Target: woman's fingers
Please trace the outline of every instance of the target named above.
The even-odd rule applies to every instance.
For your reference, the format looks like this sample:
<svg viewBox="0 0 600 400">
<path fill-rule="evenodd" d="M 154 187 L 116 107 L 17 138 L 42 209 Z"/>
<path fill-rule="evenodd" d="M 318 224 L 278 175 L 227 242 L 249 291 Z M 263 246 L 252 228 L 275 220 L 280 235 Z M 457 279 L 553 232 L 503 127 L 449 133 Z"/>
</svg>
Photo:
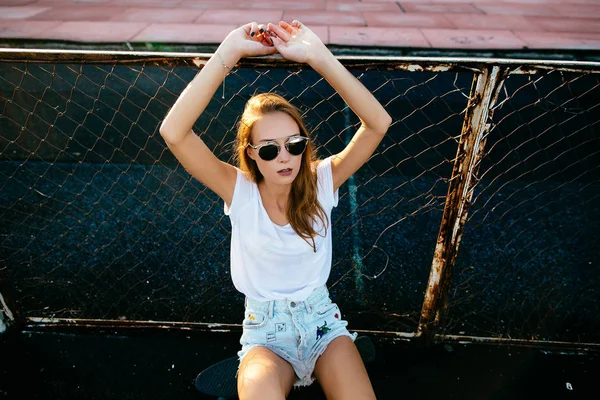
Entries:
<svg viewBox="0 0 600 400">
<path fill-rule="evenodd" d="M 294 26 L 284 21 L 280 21 L 279 24 L 279 26 L 291 35 L 295 34 L 295 32 L 297 28 Z"/>
<path fill-rule="evenodd" d="M 258 47 L 254 49 L 254 55 L 259 56 L 274 54 L 278 51 L 276 47 L 272 45 L 266 45 L 260 44 L 256 44 Z"/>
<path fill-rule="evenodd" d="M 241 26 L 240 29 L 242 29 L 247 36 L 247 39 L 258 42 L 262 45 L 271 47 L 273 45 L 271 39 L 267 33 L 267 27 L 263 24 L 259 24 L 256 22 L 252 22 Z"/>
<path fill-rule="evenodd" d="M 285 30 L 278 26 L 271 23 L 269 23 L 268 26 L 269 31 L 274 33 L 277 37 L 285 42 L 289 41 L 291 39 L 291 35 Z"/>
<path fill-rule="evenodd" d="M 258 31 L 257 35 L 264 35 L 266 32 L 266 26 L 263 24 L 259 24 L 258 26 L 257 24 Z"/>
<path fill-rule="evenodd" d="M 252 23 L 248 23 L 243 25 L 239 28 L 241 29 L 249 36 L 251 32 L 252 28 Z"/>
<path fill-rule="evenodd" d="M 251 25 L 251 29 L 250 36 L 255 38 L 258 33 L 258 24 L 256 22 L 252 22 Z"/>
<path fill-rule="evenodd" d="M 278 51 L 284 51 L 283 46 L 285 46 L 284 42 L 280 39 L 279 38 L 274 36 L 272 39 L 273 45 L 277 52 Z"/>
<path fill-rule="evenodd" d="M 271 46 L 273 45 L 269 35 L 267 32 L 267 28 L 264 24 L 260 24 L 258 26 L 257 25 L 258 31 L 256 35 L 257 40 L 258 40 L 263 44 L 267 46 Z"/>
</svg>

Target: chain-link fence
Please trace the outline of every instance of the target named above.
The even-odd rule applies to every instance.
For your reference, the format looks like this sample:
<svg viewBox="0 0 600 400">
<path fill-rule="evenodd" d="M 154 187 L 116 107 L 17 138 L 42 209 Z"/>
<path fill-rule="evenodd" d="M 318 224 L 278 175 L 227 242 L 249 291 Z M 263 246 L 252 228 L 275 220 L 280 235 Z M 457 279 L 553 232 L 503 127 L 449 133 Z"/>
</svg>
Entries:
<svg viewBox="0 0 600 400">
<path fill-rule="evenodd" d="M 592 316 L 598 315 L 599 209 L 596 199 L 600 191 L 598 118 L 600 65 L 568 63 L 534 66 L 516 62 L 380 58 L 341 58 L 344 63 L 383 104 L 395 121 L 370 161 L 341 188 L 339 205 L 333 212 L 334 258 L 329 287 L 354 329 L 429 336 L 441 329 L 444 334 L 599 343 L 600 328 Z M 229 274 L 229 220 L 223 214 L 223 202 L 183 170 L 166 147 L 157 130 L 169 108 L 197 71 L 193 55 L 109 54 L 74 52 L 22 52 L 7 49 L 0 54 L 0 266 L 6 300 L 30 323 L 54 321 L 166 321 L 183 324 L 240 324 L 244 299 L 233 287 Z M 314 71 L 276 58 L 245 60 L 226 79 L 194 129 L 221 160 L 230 161 L 236 125 L 246 100 L 256 92 L 275 91 L 300 108 L 322 158 L 341 151 L 360 122 L 326 81 Z M 194 58 L 200 65 L 209 55 Z"/>
</svg>

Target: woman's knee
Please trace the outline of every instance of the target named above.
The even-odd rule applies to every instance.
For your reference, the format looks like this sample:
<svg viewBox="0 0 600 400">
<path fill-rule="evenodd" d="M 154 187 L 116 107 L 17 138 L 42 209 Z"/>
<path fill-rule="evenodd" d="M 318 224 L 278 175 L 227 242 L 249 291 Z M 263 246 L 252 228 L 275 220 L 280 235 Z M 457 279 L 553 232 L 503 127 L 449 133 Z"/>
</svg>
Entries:
<svg viewBox="0 0 600 400">
<path fill-rule="evenodd" d="M 292 388 L 295 377 L 294 371 L 291 365 L 271 351 L 262 347 L 257 347 L 252 349 L 246 354 L 241 363 L 239 368 L 237 385 L 239 400 L 250 399 L 281 399 L 285 398 Z"/>
</svg>

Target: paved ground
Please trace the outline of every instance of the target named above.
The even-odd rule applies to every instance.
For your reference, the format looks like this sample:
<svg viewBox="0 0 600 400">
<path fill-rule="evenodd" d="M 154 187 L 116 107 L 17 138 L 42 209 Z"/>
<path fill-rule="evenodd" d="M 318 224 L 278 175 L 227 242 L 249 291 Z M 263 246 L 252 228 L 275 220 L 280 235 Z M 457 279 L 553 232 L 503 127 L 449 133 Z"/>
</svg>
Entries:
<svg viewBox="0 0 600 400">
<path fill-rule="evenodd" d="M 0 364 L 0 396 L 7 400 L 29 399 L 92 400 L 206 400 L 216 398 L 202 395 L 194 389 L 194 379 L 199 372 L 208 366 L 236 353 L 239 333 L 204 334 L 193 332 L 178 334 L 174 332 L 148 335 L 137 333 L 130 336 L 113 332 L 77 334 L 26 332 L 20 334 L 0 336 L 0 349 L 4 362 Z M 399 342 L 383 341 L 373 337 L 377 355 L 375 361 L 367 366 L 378 400 L 410 399 L 415 400 L 445 399 L 476 400 L 526 400 L 535 399 L 554 400 L 589 399 L 597 389 L 597 372 L 600 367 L 600 354 L 592 352 L 554 352 L 540 349 L 477 345 L 438 345 L 425 349 Z M 323 393 L 317 384 L 290 393 L 289 400 L 325 400 Z"/>
<path fill-rule="evenodd" d="M 260 22 L 297 19 L 311 27 L 329 44 L 348 46 L 389 47 L 427 49 L 488 49 L 515 50 L 519 49 L 600 50 L 600 0 L 361 0 L 305 0 L 299 1 L 255 0 L 193 0 L 0 0 L 0 39 L 39 39 L 102 43 L 138 42 L 207 44 L 220 42 L 230 30 L 243 23 L 253 20 Z"/>
</svg>

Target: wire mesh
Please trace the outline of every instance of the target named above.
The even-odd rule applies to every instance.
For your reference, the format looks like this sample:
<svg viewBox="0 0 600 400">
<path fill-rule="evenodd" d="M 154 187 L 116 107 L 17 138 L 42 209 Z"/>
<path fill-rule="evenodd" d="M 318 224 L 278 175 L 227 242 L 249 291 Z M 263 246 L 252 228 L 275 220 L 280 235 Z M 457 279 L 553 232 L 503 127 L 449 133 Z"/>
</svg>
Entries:
<svg viewBox="0 0 600 400">
<path fill-rule="evenodd" d="M 15 292 L 14 299 L 24 316 L 45 317 L 240 323 L 244 298 L 234 289 L 229 276 L 229 220 L 223 216 L 222 201 L 190 176 L 170 154 L 158 132 L 160 121 L 198 69 L 189 65 L 123 64 L 9 62 L 0 65 L 0 248 L 0 268 Z M 340 205 L 333 211 L 334 261 L 330 283 L 332 294 L 356 329 L 415 331 L 436 238 L 472 76 L 471 72 L 422 72 L 390 71 L 373 65 L 353 72 L 372 91 L 396 120 L 373 158 L 340 190 Z M 278 91 L 300 109 L 323 158 L 342 150 L 358 126 L 358 120 L 331 87 L 315 71 L 273 65 L 235 69 L 193 128 L 221 160 L 230 161 L 237 120 L 247 99 L 256 92 Z"/>
<path fill-rule="evenodd" d="M 600 76 L 596 73 L 575 73 L 552 70 L 530 75 L 510 75 L 502 89 L 478 175 L 472 204 L 454 269 L 454 283 L 449 295 L 450 316 L 445 330 L 449 333 L 510 338 L 580 342 L 596 342 L 600 341 L 599 307 L 600 281 L 598 277 L 600 212 L 597 199 L 600 193 L 600 149 L 599 114 Z"/>
</svg>

